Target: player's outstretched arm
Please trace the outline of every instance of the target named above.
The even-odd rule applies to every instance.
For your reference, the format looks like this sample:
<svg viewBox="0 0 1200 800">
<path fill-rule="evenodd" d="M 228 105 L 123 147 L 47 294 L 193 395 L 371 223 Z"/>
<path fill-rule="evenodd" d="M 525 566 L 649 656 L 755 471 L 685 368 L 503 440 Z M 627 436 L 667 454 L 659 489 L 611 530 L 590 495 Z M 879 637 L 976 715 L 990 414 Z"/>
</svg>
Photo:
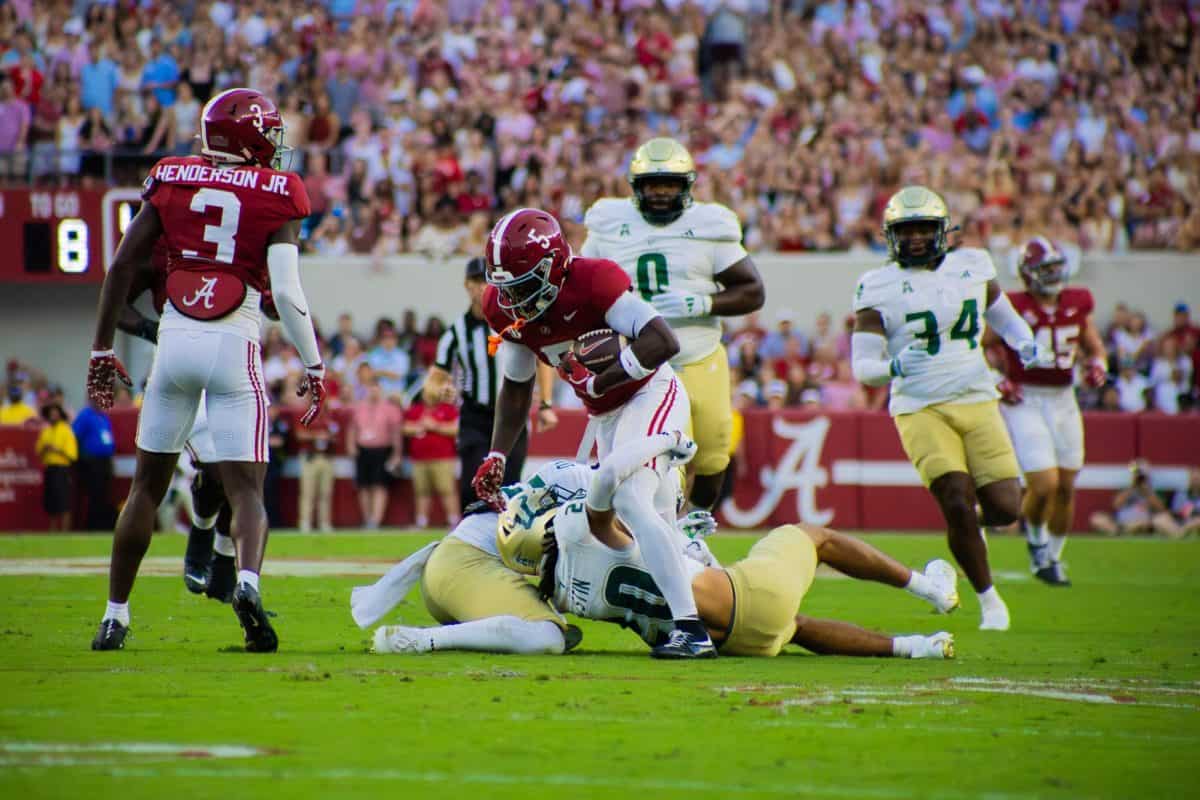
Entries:
<svg viewBox="0 0 1200 800">
<path fill-rule="evenodd" d="M 507 454 L 511 451 L 527 422 L 532 402 L 537 360 L 528 347 L 504 340 L 497 351 L 497 360 L 501 376 L 501 383 L 497 394 L 496 411 L 492 435 L 491 450 L 495 453 Z"/>
<path fill-rule="evenodd" d="M 147 268 L 152 255 L 154 246 L 163 231 L 161 221 L 155 206 L 149 202 L 144 202 L 123 236 L 114 257 L 113 263 L 102 285 L 92 349 L 97 352 L 111 350 L 118 321 L 127 303 L 132 285 L 139 271 Z"/>
<path fill-rule="evenodd" d="M 987 283 L 987 289 L 985 318 L 1010 348 L 1016 352 L 1025 366 L 1029 366 L 1039 363 L 1045 355 L 1053 356 L 1053 354 L 1042 354 L 1036 344 L 1032 330 L 1029 325 L 1016 311 L 1006 294 L 1001 290 L 997 281 L 993 279 Z"/>
<path fill-rule="evenodd" d="M 851 337 L 853 374 L 858 381 L 869 386 L 881 386 L 887 384 L 894 376 L 891 360 L 888 356 L 886 335 L 882 317 L 879 311 L 873 308 L 866 308 L 856 312 L 854 329 Z"/>
<path fill-rule="evenodd" d="M 299 220 L 290 220 L 272 235 L 268 241 L 267 260 L 273 297 L 285 331 L 296 348 L 305 367 L 312 368 L 321 365 L 321 358 L 306 297 L 300 282 L 299 271 L 299 252 L 298 248 Z"/>
<path fill-rule="evenodd" d="M 761 275 L 748 255 L 714 276 L 715 281 L 723 287 L 721 291 L 712 296 L 711 314 L 715 316 L 741 316 L 761 309 L 765 301 L 765 290 Z"/>
</svg>

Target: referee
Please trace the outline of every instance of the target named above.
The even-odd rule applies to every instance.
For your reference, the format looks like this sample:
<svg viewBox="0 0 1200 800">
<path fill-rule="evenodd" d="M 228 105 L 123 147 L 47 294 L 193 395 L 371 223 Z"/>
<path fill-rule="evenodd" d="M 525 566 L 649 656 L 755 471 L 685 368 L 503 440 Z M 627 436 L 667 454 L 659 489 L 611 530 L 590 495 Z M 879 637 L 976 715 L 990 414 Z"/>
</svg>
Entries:
<svg viewBox="0 0 1200 800">
<path fill-rule="evenodd" d="M 472 478 L 489 451 L 493 426 L 498 379 L 494 356 L 488 355 L 488 337 L 492 332 L 483 316 L 482 299 L 486 285 L 484 258 L 470 259 L 466 266 L 464 285 L 470 304 L 469 309 L 448 328 L 439 340 L 434 364 L 425 380 L 436 395 L 445 396 L 456 381 L 461 390 L 460 422 L 457 443 L 460 464 L 459 487 L 460 502 L 463 510 L 478 499 L 471 486 Z M 554 374 L 552 368 L 538 364 L 538 391 L 541 399 L 538 412 L 539 430 L 551 430 L 558 422 L 551 404 Z M 504 484 L 519 482 L 527 451 L 528 430 L 521 435 L 507 459 Z"/>
</svg>

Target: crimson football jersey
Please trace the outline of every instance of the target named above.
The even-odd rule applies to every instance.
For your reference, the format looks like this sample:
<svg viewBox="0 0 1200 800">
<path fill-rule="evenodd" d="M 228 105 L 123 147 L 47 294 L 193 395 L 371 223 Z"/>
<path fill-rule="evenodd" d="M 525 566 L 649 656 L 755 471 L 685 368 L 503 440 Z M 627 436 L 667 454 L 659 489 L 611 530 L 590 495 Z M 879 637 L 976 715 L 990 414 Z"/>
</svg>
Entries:
<svg viewBox="0 0 1200 800">
<path fill-rule="evenodd" d="M 555 367 L 577 338 L 584 333 L 610 327 L 606 319 L 607 310 L 631 287 L 630 279 L 621 267 L 609 260 L 576 257 L 567 264 L 565 278 L 555 301 L 542 315 L 518 328 L 513 327 L 514 320 L 499 306 L 497 288 L 488 285 L 483 298 L 484 315 L 492 329 L 501 332 L 502 338 L 529 348 L 542 362 Z M 623 383 L 595 399 L 576 389 L 576 393 L 591 414 L 601 414 L 620 407 L 650 379 L 650 375 L 644 379 Z M 631 332 L 621 331 L 626 336 Z"/>
<path fill-rule="evenodd" d="M 1078 339 L 1094 307 L 1094 299 L 1086 287 L 1069 286 L 1062 289 L 1054 306 L 1048 308 L 1039 303 L 1033 295 L 1026 291 L 1009 292 L 1008 296 L 1014 308 L 1030 326 L 1040 348 L 1054 351 L 1056 364 L 1049 368 L 1024 368 L 1017 353 L 1006 346 L 1007 374 L 1011 381 L 1020 384 L 1047 386 L 1070 386 L 1073 382 L 1074 366 L 1078 350 Z"/>
<path fill-rule="evenodd" d="M 288 221 L 309 216 L 312 210 L 303 181 L 295 174 L 258 166 L 216 167 L 200 156 L 166 157 L 155 164 L 144 184 L 143 199 L 153 204 L 160 217 L 167 249 L 167 271 L 196 270 L 224 272 L 237 277 L 260 292 L 269 286 L 266 253 L 270 237 Z"/>
</svg>

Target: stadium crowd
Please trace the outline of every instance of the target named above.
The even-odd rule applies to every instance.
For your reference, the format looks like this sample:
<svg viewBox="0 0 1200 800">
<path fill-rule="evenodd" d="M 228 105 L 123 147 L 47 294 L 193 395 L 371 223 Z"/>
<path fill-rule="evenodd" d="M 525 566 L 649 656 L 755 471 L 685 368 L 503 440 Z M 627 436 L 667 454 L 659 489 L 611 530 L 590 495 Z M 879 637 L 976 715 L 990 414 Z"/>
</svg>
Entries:
<svg viewBox="0 0 1200 800">
<path fill-rule="evenodd" d="M 0 161 L 10 179 L 137 181 L 158 154 L 190 151 L 201 105 L 215 90 L 247 84 L 279 98 L 313 204 L 306 246 L 321 253 L 477 253 L 492 220 L 505 210 L 526 204 L 551 209 L 566 223 L 578 223 L 595 197 L 626 193 L 623 176 L 631 149 L 656 134 L 684 140 L 701 163 L 697 197 L 725 202 L 739 213 L 750 250 L 881 249 L 878 220 L 885 199 L 900 184 L 918 182 L 942 189 L 967 238 L 1000 253 L 1038 232 L 1087 251 L 1138 248 L 1200 249 L 1200 6 L 1185 3 L 1066 0 L 849 1 L 683 0 L 542 3 L 406 0 L 113 2 L 19 0 L 0 4 Z"/>
</svg>

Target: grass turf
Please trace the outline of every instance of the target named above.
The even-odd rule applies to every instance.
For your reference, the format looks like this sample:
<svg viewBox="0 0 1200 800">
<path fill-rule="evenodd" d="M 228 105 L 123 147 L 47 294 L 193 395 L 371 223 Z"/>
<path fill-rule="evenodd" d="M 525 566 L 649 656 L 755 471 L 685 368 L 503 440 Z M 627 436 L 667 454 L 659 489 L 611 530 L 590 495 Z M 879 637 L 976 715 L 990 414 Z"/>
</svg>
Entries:
<svg viewBox="0 0 1200 800">
<path fill-rule="evenodd" d="M 574 797 L 816 797 L 883 798 L 1181 796 L 1194 791 L 1196 746 L 1200 743 L 1200 626 L 1195 589 L 1200 578 L 1200 550 L 1189 542 L 1074 540 L 1067 550 L 1076 587 L 1055 590 L 1027 580 L 1023 544 L 1014 538 L 992 539 L 992 558 L 1015 623 L 1010 633 L 979 633 L 977 602 L 963 582 L 964 609 L 949 617 L 930 616 L 921 602 L 892 588 L 819 577 L 803 604 L 805 612 L 895 632 L 954 631 L 959 658 L 949 662 L 814 657 L 795 650 L 771 660 L 731 659 L 685 664 L 652 662 L 635 636 L 614 626 L 585 622 L 581 650 L 559 658 L 445 653 L 419 657 L 375 656 L 347 613 L 349 589 L 370 577 L 272 577 L 272 559 L 378 560 L 378 572 L 431 537 L 399 533 L 332 536 L 272 535 L 263 590 L 281 636 L 281 653 L 269 656 L 239 653 L 240 631 L 228 607 L 187 594 L 178 575 L 140 577 L 132 599 L 133 631 L 123 653 L 91 653 L 87 648 L 103 608 L 105 576 L 10 575 L 16 559 L 107 557 L 109 537 L 0 536 L 0 589 L 8 603 L 0 631 L 0 797 L 376 797 L 386 792 L 409 796 L 526 798 L 535 792 Z M 939 536 L 865 537 L 911 566 L 946 552 Z M 415 592 L 388 620 L 424 625 L 430 621 Z M 730 561 L 749 549 L 751 537 L 721 536 L 712 541 L 719 557 Z M 160 536 L 149 555 L 182 559 L 184 537 Z M 251 757 L 223 758 L 216 745 L 241 745 L 264 751 Z M 145 752 L 111 749 L 113 743 L 143 743 Z M 162 743 L 185 745 L 184 752 L 157 752 Z"/>
</svg>

